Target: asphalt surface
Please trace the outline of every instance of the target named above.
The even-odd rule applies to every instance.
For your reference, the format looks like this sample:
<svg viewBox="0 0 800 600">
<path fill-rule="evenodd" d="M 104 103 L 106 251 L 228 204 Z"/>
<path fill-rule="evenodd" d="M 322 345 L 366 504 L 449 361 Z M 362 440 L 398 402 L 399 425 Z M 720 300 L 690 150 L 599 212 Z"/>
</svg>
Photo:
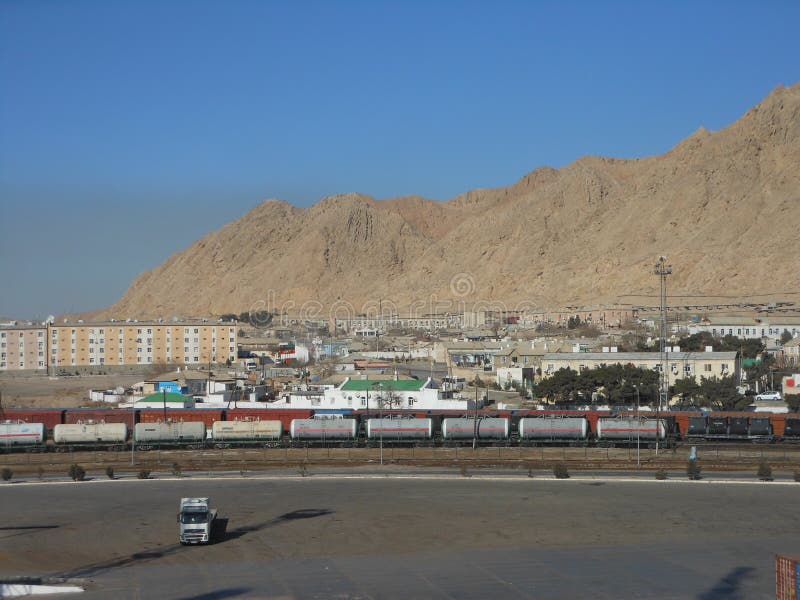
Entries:
<svg viewBox="0 0 800 600">
<path fill-rule="evenodd" d="M 0 526 L 0 576 L 54 576 L 83 581 L 87 590 L 80 598 L 165 598 L 190 599 L 241 598 L 519 598 L 554 599 L 588 598 L 747 599 L 774 598 L 774 553 L 800 553 L 800 525 L 796 516 L 800 485 L 792 483 L 726 483 L 677 481 L 549 480 L 542 478 L 351 478 L 313 476 L 309 477 L 203 478 L 196 476 L 174 480 L 132 480 L 0 485 L 3 522 Z M 180 496 L 210 496 L 220 515 L 217 544 L 199 547 L 179 546 L 175 518 Z"/>
</svg>

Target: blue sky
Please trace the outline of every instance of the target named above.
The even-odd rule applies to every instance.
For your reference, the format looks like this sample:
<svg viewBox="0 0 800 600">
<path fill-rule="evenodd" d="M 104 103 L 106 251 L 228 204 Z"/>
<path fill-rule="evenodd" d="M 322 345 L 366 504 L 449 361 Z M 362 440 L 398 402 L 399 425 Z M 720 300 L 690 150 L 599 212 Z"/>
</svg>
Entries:
<svg viewBox="0 0 800 600">
<path fill-rule="evenodd" d="M 353 2 L 4 0 L 0 10 L 0 317 L 32 317 L 93 309 L 114 303 L 138 273 L 154 266 L 203 235 L 242 215 L 263 199 L 277 197 L 305 207 L 330 194 L 357 191 L 382 199 L 411 193 L 443 201 L 472 188 L 503 186 L 542 165 L 560 167 L 587 153 L 629 158 L 662 153 L 700 126 L 715 130 L 735 120 L 777 85 L 800 81 L 797 39 L 800 2 L 673 1 L 587 2 Z"/>
</svg>

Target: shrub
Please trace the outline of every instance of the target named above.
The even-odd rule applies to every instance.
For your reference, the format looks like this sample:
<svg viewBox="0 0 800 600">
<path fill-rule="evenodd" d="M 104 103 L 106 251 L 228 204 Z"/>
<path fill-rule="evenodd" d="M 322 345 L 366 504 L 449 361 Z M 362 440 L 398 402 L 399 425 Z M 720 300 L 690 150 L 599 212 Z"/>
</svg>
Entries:
<svg viewBox="0 0 800 600">
<path fill-rule="evenodd" d="M 770 465 L 764 461 L 761 461 L 757 471 L 757 475 L 761 481 L 772 481 L 772 469 Z"/>
<path fill-rule="evenodd" d="M 1 473 L 3 481 L 7 482 L 11 480 L 13 476 L 13 471 L 9 468 L 3 468 Z"/>
<path fill-rule="evenodd" d="M 115 479 L 114 471 L 113 467 L 109 466 L 108 466 L 105 471 L 106 475 L 109 479 Z"/>
<path fill-rule="evenodd" d="M 139 479 L 149 479 L 150 477 L 150 470 L 144 469 L 143 469 L 138 472 L 137 477 Z"/>
<path fill-rule="evenodd" d="M 83 467 L 75 463 L 73 463 L 69 468 L 68 474 L 73 481 L 84 481 L 86 472 Z"/>
<path fill-rule="evenodd" d="M 796 471 L 794 474 L 794 481 L 796 482 L 800 482 L 800 471 Z"/>
<path fill-rule="evenodd" d="M 699 480 L 701 477 L 700 473 L 702 469 L 697 463 L 697 459 L 690 459 L 687 464 L 687 474 L 690 480 Z"/>
<path fill-rule="evenodd" d="M 667 473 L 664 469 L 660 469 L 655 472 L 655 478 L 658 480 L 664 480 L 668 479 Z"/>
<path fill-rule="evenodd" d="M 176 462 L 175 461 L 172 465 L 171 469 L 173 476 L 177 477 L 181 477 L 182 475 L 182 468 L 180 464 Z"/>
<path fill-rule="evenodd" d="M 558 479 L 565 479 L 570 477 L 567 466 L 562 463 L 558 463 L 554 465 L 553 470 L 554 476 Z"/>
</svg>

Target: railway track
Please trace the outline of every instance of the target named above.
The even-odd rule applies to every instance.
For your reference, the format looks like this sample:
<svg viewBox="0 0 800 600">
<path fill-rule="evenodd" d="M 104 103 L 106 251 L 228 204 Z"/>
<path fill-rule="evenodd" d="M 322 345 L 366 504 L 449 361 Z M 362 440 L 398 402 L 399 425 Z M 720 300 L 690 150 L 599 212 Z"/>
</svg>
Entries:
<svg viewBox="0 0 800 600">
<path fill-rule="evenodd" d="M 170 473 L 176 464 L 181 471 L 251 471 L 276 468 L 296 468 L 301 470 L 311 466 L 362 467 L 382 463 L 405 466 L 443 466 L 476 469 L 492 466 L 513 469 L 549 469 L 556 463 L 563 463 L 571 470 L 635 470 L 684 469 L 691 445 L 695 447 L 703 468 L 719 471 L 738 471 L 754 469 L 762 460 L 778 470 L 800 471 L 800 446 L 755 446 L 751 444 L 682 444 L 657 452 L 650 448 L 634 448 L 514 447 L 450 448 L 384 447 L 382 453 L 380 448 L 248 448 L 189 450 L 159 450 L 130 452 L 80 451 L 57 453 L 13 453 L 0 455 L 0 468 L 9 467 L 17 474 L 35 474 L 66 473 L 72 463 L 81 464 L 91 476 L 104 476 L 107 466 L 117 471 L 146 470 Z"/>
</svg>

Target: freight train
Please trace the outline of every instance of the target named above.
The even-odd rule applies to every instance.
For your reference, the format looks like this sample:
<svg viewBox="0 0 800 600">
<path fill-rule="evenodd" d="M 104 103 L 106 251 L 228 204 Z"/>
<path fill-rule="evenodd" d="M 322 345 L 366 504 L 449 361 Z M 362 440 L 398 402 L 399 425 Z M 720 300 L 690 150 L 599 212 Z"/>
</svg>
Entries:
<svg viewBox="0 0 800 600">
<path fill-rule="evenodd" d="M 226 447 L 255 445 L 270 447 L 322 445 L 331 446 L 417 445 L 422 446 L 493 445 L 574 445 L 623 446 L 635 444 L 653 445 L 658 442 L 668 445 L 681 440 L 747 441 L 758 442 L 800 442 L 800 414 L 779 415 L 762 413 L 698 413 L 664 412 L 657 415 L 638 416 L 631 412 L 613 413 L 609 411 L 544 411 L 518 410 L 465 412 L 461 411 L 384 411 L 380 413 L 357 410 L 249 409 L 171 409 L 167 410 L 79 409 L 13 409 L 4 411 L 0 423 L 0 450 L 59 451 L 82 449 L 113 450 L 137 449 Z"/>
</svg>

